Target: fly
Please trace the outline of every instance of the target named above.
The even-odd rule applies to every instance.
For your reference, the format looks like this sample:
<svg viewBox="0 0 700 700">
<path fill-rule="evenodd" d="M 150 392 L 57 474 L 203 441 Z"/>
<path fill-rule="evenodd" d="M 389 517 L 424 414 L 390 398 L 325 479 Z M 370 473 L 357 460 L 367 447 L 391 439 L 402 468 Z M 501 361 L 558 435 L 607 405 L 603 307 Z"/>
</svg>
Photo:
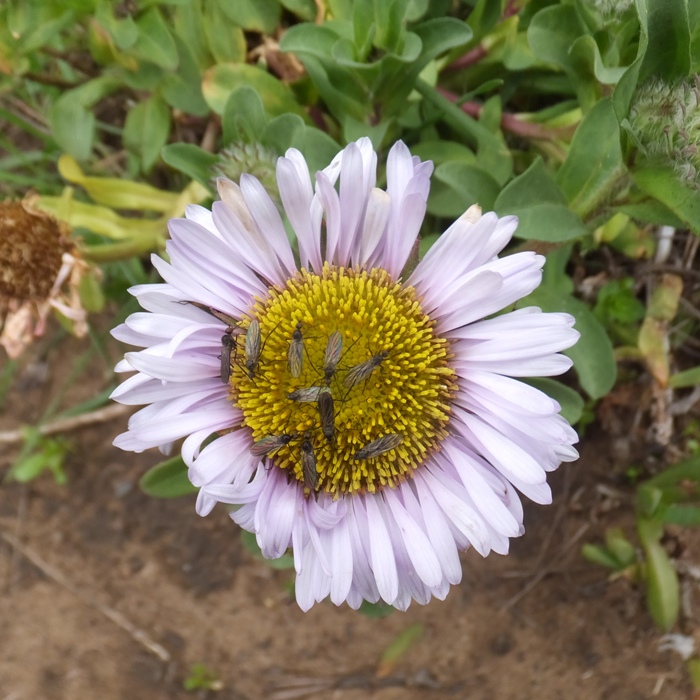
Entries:
<svg viewBox="0 0 700 700">
<path fill-rule="evenodd" d="M 258 319 L 253 319 L 250 323 L 245 336 L 245 364 L 246 372 L 249 378 L 253 379 L 260 359 L 261 349 L 261 340 L 260 325 Z"/>
<path fill-rule="evenodd" d="M 398 434 L 388 434 L 369 443 L 354 454 L 354 459 L 359 460 L 367 459 L 381 455 L 399 446 L 403 441 L 403 437 Z"/>
<path fill-rule="evenodd" d="M 349 369 L 344 379 L 344 386 L 351 388 L 361 381 L 368 379 L 377 367 L 379 367 L 389 354 L 386 350 L 382 350 L 376 355 L 364 362 L 354 366 Z"/>
<path fill-rule="evenodd" d="M 255 456 L 261 457 L 265 456 L 278 449 L 289 444 L 294 439 L 294 435 L 281 434 L 264 437 L 254 443 L 251 448 L 251 454 Z"/>
<path fill-rule="evenodd" d="M 302 370 L 303 358 L 303 348 L 302 323 L 298 322 L 295 329 L 292 334 L 292 339 L 289 346 L 288 353 L 288 364 L 290 372 L 295 378 L 300 376 Z"/>
<path fill-rule="evenodd" d="M 333 442 L 335 435 L 335 426 L 334 422 L 335 418 L 334 403 L 332 396 L 329 392 L 321 392 L 318 398 L 318 408 L 321 425 L 324 436 L 328 442 Z"/>
<path fill-rule="evenodd" d="M 301 403 L 314 403 L 318 401 L 321 394 L 330 392 L 330 388 L 326 386 L 312 386 L 310 387 L 297 389 L 287 395 L 287 398 L 293 401 Z"/>
<path fill-rule="evenodd" d="M 342 334 L 336 330 L 329 337 L 324 356 L 324 362 L 323 366 L 324 372 L 324 381 L 329 384 L 334 374 L 341 355 L 343 340 Z"/>
<path fill-rule="evenodd" d="M 221 357 L 220 375 L 222 383 L 229 384 L 231 373 L 232 353 L 234 353 L 237 346 L 230 332 L 228 332 L 221 337 Z"/>
<path fill-rule="evenodd" d="M 310 490 L 315 491 L 318 480 L 318 473 L 316 467 L 316 460 L 313 445 L 307 437 L 301 444 L 301 457 L 304 481 L 304 486 Z"/>
</svg>

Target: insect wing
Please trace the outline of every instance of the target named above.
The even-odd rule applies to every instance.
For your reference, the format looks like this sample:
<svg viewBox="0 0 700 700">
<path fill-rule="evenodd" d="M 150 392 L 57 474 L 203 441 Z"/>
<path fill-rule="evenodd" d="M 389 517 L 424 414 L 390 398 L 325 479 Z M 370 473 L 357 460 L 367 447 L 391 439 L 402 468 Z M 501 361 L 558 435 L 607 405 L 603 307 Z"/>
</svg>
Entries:
<svg viewBox="0 0 700 700">
<path fill-rule="evenodd" d="M 288 364 L 290 372 L 293 377 L 299 377 L 302 371 L 303 355 L 303 343 L 301 327 L 301 323 L 297 323 L 295 331 L 293 333 L 288 352 Z"/>
<path fill-rule="evenodd" d="M 335 434 L 335 428 L 334 421 L 335 417 L 334 402 L 332 396 L 329 392 L 324 392 L 319 394 L 318 401 L 318 408 L 321 425 L 324 436 L 329 442 L 333 441 Z"/>
<path fill-rule="evenodd" d="M 329 337 L 324 356 L 324 364 L 323 366 L 326 380 L 328 381 L 335 372 L 336 367 L 339 361 L 342 350 L 343 338 L 341 333 L 336 330 Z"/>
<path fill-rule="evenodd" d="M 318 475 L 316 467 L 316 461 L 313 446 L 309 440 L 305 440 L 301 446 L 301 454 L 304 482 L 304 486 L 314 491 L 318 480 Z"/>
<path fill-rule="evenodd" d="M 251 448 L 251 454 L 255 456 L 264 456 L 281 447 L 287 444 L 292 440 L 292 436 L 287 435 L 268 436 L 263 438 L 255 442 Z"/>
<path fill-rule="evenodd" d="M 287 398 L 293 401 L 304 403 L 314 403 L 318 401 L 321 394 L 330 392 L 329 387 L 323 386 L 311 386 L 313 387 L 301 388 L 296 390 L 288 394 L 287 393 Z"/>
<path fill-rule="evenodd" d="M 354 454 L 354 458 L 358 460 L 363 460 L 378 456 L 391 450 L 399 446 L 403 441 L 403 437 L 398 434 L 388 434 L 377 439 L 369 443 L 364 447 Z"/>
<path fill-rule="evenodd" d="M 245 352 L 246 360 L 245 364 L 249 375 L 252 378 L 260 357 L 261 349 L 261 342 L 260 325 L 258 319 L 253 319 L 248 327 L 245 338 Z"/>
</svg>

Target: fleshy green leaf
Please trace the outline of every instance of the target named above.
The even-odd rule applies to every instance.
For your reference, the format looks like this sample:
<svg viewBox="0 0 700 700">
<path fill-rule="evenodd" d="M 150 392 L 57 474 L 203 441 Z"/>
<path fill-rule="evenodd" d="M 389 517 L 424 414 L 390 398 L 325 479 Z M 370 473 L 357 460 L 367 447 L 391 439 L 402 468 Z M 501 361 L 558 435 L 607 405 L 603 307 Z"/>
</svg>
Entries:
<svg viewBox="0 0 700 700">
<path fill-rule="evenodd" d="M 218 63 L 222 64 L 235 63 L 244 63 L 246 58 L 247 46 L 243 29 L 239 26 L 232 25 L 225 15 L 220 3 L 215 0 L 209 0 L 205 5 L 203 20 L 203 26 L 207 41 L 207 47 Z"/>
<path fill-rule="evenodd" d="M 566 160 L 557 174 L 556 180 L 566 197 L 572 210 L 584 218 L 590 215 L 613 194 L 614 184 L 619 181 L 625 172 L 620 145 L 619 125 L 610 99 L 603 99 L 586 116 L 577 129 L 571 144 Z"/>
<path fill-rule="evenodd" d="M 259 141 L 261 134 L 267 123 L 267 119 L 261 98 L 254 89 L 248 86 L 243 86 L 233 91 L 227 101 L 222 117 L 223 137 L 224 145 L 228 145 L 233 141 L 242 141 L 248 143 Z"/>
<path fill-rule="evenodd" d="M 174 39 L 163 17 L 157 8 L 153 7 L 138 18 L 136 22 L 139 32 L 138 38 L 134 46 L 130 49 L 130 53 L 143 60 L 149 61 L 166 70 L 175 70 L 178 65 L 178 54 Z"/>
<path fill-rule="evenodd" d="M 129 110 L 124 127 L 123 138 L 125 146 L 139 158 L 142 170 L 146 172 L 150 170 L 157 160 L 163 147 L 167 141 L 170 128 L 170 111 L 164 100 L 156 94 Z"/>
<path fill-rule="evenodd" d="M 150 496 L 158 498 L 172 498 L 197 493 L 197 488 L 192 485 L 187 476 L 187 468 L 180 455 L 162 462 L 148 470 L 140 479 L 139 484 L 143 492 Z"/>
<path fill-rule="evenodd" d="M 554 180 L 547 171 L 541 159 L 537 158 L 526 171 L 514 179 L 505 187 L 497 198 L 494 207 L 499 215 L 513 214 L 518 216 L 519 222 L 515 235 L 520 238 L 556 242 L 562 242 L 586 235 L 587 231 L 582 221 L 566 206 L 566 199 Z"/>
<path fill-rule="evenodd" d="M 499 184 L 487 173 L 473 165 L 458 161 L 452 161 L 440 165 L 436 168 L 434 177 L 437 182 L 442 183 L 445 187 L 437 187 L 431 195 L 429 202 L 429 211 L 438 216 L 454 218 L 458 217 L 470 206 L 474 204 L 480 205 L 482 209 L 487 211 L 492 209 L 499 190 Z"/>
<path fill-rule="evenodd" d="M 647 566 L 647 603 L 652 617 L 657 625 L 665 630 L 669 630 L 676 622 L 679 612 L 679 588 L 678 577 L 664 548 L 659 542 L 658 525 L 654 522 L 640 517 L 637 525 L 640 538 L 645 554 Z"/>
<path fill-rule="evenodd" d="M 247 31 L 259 32 L 263 34 L 272 34 L 279 21 L 281 8 L 277 0 L 234 0 L 216 0 L 227 18 Z"/>
<path fill-rule="evenodd" d="M 526 383 L 542 391 L 560 404 L 561 408 L 561 414 L 572 426 L 580 420 L 584 406 L 584 401 L 578 392 L 556 380 L 546 377 L 539 377 L 537 378 L 527 378 Z"/>
<path fill-rule="evenodd" d="M 597 399 L 606 395 L 614 385 L 617 374 L 617 368 L 612 344 L 603 327 L 586 305 L 572 296 L 555 294 L 542 287 L 518 303 L 520 307 L 535 304 L 548 312 L 568 312 L 576 318 L 575 328 L 581 335 L 577 343 L 563 353 L 572 359 L 582 387 L 591 398 Z"/>
<path fill-rule="evenodd" d="M 193 144 L 179 143 L 165 145 L 161 151 L 161 155 L 165 163 L 185 174 L 208 188 L 211 188 L 212 170 L 213 166 L 217 164 L 219 160 L 217 156 L 204 150 Z"/>
<path fill-rule="evenodd" d="M 240 87 L 249 86 L 257 91 L 266 110 L 272 117 L 288 112 L 296 113 L 303 117 L 308 118 L 294 98 L 290 90 L 282 83 L 270 74 L 258 67 L 242 63 L 240 64 L 226 63 L 217 65 L 205 72 L 202 87 L 204 97 L 211 109 L 219 115 L 223 114 L 228 100 L 232 92 Z"/>
<path fill-rule="evenodd" d="M 700 195 L 696 189 L 682 181 L 670 168 L 656 167 L 651 167 L 633 172 L 633 179 L 640 189 L 657 199 L 689 226 L 696 234 L 700 234 Z"/>
<path fill-rule="evenodd" d="M 676 373 L 670 376 L 668 383 L 668 386 L 674 388 L 686 388 L 700 384 L 700 365 L 691 369 Z"/>
</svg>

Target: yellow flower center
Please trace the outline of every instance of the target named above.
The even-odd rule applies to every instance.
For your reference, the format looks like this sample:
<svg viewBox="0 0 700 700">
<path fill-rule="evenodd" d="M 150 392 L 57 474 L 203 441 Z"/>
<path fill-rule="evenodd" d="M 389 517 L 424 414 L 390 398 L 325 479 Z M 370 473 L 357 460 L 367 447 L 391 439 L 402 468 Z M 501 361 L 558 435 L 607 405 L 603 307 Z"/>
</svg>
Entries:
<svg viewBox="0 0 700 700">
<path fill-rule="evenodd" d="M 307 492 L 322 491 L 337 494 L 395 486 L 413 472 L 445 436 L 454 386 L 454 371 L 448 366 L 449 348 L 447 341 L 434 333 L 434 322 L 422 311 L 413 288 L 400 285 L 381 269 L 364 271 L 326 266 L 320 276 L 303 270 L 282 289 L 273 289 L 266 300 L 257 300 L 248 319 L 243 320 L 231 357 L 231 399 L 241 410 L 254 440 L 275 446 L 268 454 L 273 464 L 306 485 Z M 260 327 L 259 357 L 254 342 L 246 343 L 246 331 L 251 342 L 255 334 L 247 330 L 255 319 Z"/>
</svg>

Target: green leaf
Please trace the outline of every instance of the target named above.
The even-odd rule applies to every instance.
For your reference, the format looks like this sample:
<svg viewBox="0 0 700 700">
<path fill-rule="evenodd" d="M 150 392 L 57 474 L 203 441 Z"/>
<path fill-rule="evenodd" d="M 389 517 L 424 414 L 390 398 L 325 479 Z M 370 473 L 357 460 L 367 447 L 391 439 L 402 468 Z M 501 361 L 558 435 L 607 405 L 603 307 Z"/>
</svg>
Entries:
<svg viewBox="0 0 700 700">
<path fill-rule="evenodd" d="M 148 495 L 158 498 L 172 498 L 197 493 L 197 488 L 192 485 L 187 476 L 187 467 L 181 457 L 177 456 L 162 462 L 148 470 L 140 479 L 139 484 L 142 491 Z"/>
<path fill-rule="evenodd" d="M 663 509 L 661 516 L 665 523 L 678 525 L 684 527 L 694 527 L 700 525 L 700 508 L 696 506 L 674 504 L 670 504 Z"/>
<path fill-rule="evenodd" d="M 310 22 L 314 20 L 318 10 L 314 0 L 280 0 L 280 4 L 285 8 L 300 18 Z"/>
<path fill-rule="evenodd" d="M 327 134 L 316 128 L 307 126 L 298 132 L 292 146 L 298 149 L 304 156 L 307 162 L 310 172 L 314 173 L 326 167 L 340 150 L 340 146 Z"/>
<path fill-rule="evenodd" d="M 679 588 L 678 577 L 664 548 L 659 541 L 657 523 L 640 517 L 637 524 L 639 534 L 646 558 L 647 568 L 647 603 L 652 617 L 657 625 L 665 630 L 669 630 L 675 623 L 678 617 L 679 609 Z"/>
<path fill-rule="evenodd" d="M 478 161 L 480 166 L 485 170 L 501 185 L 509 179 L 512 173 L 512 157 L 510 151 L 502 140 L 477 121 L 468 116 L 462 109 L 443 96 L 432 86 L 418 78 L 415 84 L 415 88 L 431 106 L 437 108 L 441 119 L 465 139 L 469 145 L 477 147 Z"/>
<path fill-rule="evenodd" d="M 342 120 L 347 114 L 363 121 L 372 108 L 366 90 L 352 71 L 337 64 L 330 60 L 335 45 L 340 39 L 339 34 L 327 26 L 320 26 L 304 23 L 290 27 L 284 34 L 279 44 L 283 51 L 295 53 L 304 65 L 313 83 L 331 112 L 338 120 Z"/>
<path fill-rule="evenodd" d="M 222 118 L 223 136 L 224 146 L 234 141 L 241 141 L 247 143 L 253 143 L 260 140 L 261 134 L 267 123 L 267 118 L 264 107 L 259 95 L 252 87 L 244 86 L 233 91 L 226 103 Z"/>
<path fill-rule="evenodd" d="M 573 65 L 570 53 L 571 46 L 586 30 L 574 6 L 557 4 L 543 9 L 536 13 L 532 19 L 527 30 L 527 36 L 528 42 L 535 54 L 541 61 L 553 64 L 564 69 L 572 69 Z"/>
<path fill-rule="evenodd" d="M 451 218 L 457 218 L 473 204 L 479 204 L 483 210 L 491 210 L 498 194 L 499 185 L 492 177 L 477 166 L 458 161 L 453 161 L 439 165 L 435 171 L 435 178 L 436 184 L 441 182 L 444 187 L 435 187 L 429 200 L 429 211 L 434 215 Z"/>
<path fill-rule="evenodd" d="M 561 405 L 561 414 L 569 423 L 573 425 L 579 421 L 583 412 L 584 405 L 584 401 L 578 392 L 556 380 L 546 377 L 541 377 L 537 378 L 527 378 L 526 383 L 542 391 Z"/>
<path fill-rule="evenodd" d="M 615 185 L 626 174 L 621 151 L 619 126 L 611 100 L 607 98 L 598 103 L 586 116 L 577 128 L 566 159 L 559 171 L 556 178 L 573 211 L 584 218 L 592 214 L 614 194 Z"/>
<path fill-rule="evenodd" d="M 582 547 L 581 552 L 585 559 L 591 562 L 611 569 L 615 571 L 619 570 L 619 562 L 604 548 L 598 545 L 586 544 Z"/>
<path fill-rule="evenodd" d="M 591 398 L 598 399 L 606 395 L 613 387 L 617 376 L 617 368 L 612 344 L 603 327 L 586 305 L 572 296 L 557 294 L 541 287 L 517 304 L 521 307 L 534 304 L 549 312 L 567 312 L 576 318 L 575 328 L 581 335 L 577 343 L 563 353 L 572 359 L 582 387 Z"/>
<path fill-rule="evenodd" d="M 556 242 L 562 242 L 587 235 L 587 230 L 581 220 L 566 206 L 566 198 L 544 165 L 542 159 L 538 157 L 526 171 L 511 181 L 501 192 L 494 204 L 496 212 L 500 215 L 513 214 L 518 216 L 519 222 L 515 235 L 520 238 Z"/>
<path fill-rule="evenodd" d="M 211 54 L 208 47 L 209 41 L 204 28 L 204 17 L 201 4 L 203 0 L 191 0 L 179 6 L 174 13 L 173 23 L 177 37 L 181 39 L 191 54 L 199 70 L 202 71 L 211 65 Z M 208 7 L 215 3 L 207 3 Z"/>
<path fill-rule="evenodd" d="M 232 92 L 240 87 L 249 86 L 257 91 L 268 114 L 275 116 L 288 112 L 296 113 L 308 120 L 308 117 L 295 100 L 291 91 L 282 83 L 270 74 L 258 67 L 246 64 L 225 63 L 217 65 L 205 72 L 202 87 L 204 97 L 211 109 L 219 115 L 223 114 L 228 100 Z"/>
<path fill-rule="evenodd" d="M 380 619 L 388 616 L 395 612 L 395 608 L 381 601 L 377 603 L 371 603 L 365 600 L 359 608 L 360 613 L 371 619 Z"/>
<path fill-rule="evenodd" d="M 645 482 L 645 484 L 657 487 L 665 490 L 668 487 L 673 487 L 681 481 L 687 481 L 700 483 L 700 456 L 695 456 L 681 462 L 671 467 L 666 469 Z"/>
<path fill-rule="evenodd" d="M 688 388 L 700 384 L 700 366 L 697 366 L 691 369 L 676 373 L 670 376 L 668 386 L 672 388 Z"/>
<path fill-rule="evenodd" d="M 138 157 L 143 171 L 147 172 L 153 167 L 159 156 L 162 148 L 167 141 L 170 128 L 170 110 L 164 100 L 156 94 L 138 104 L 128 112 L 124 127 L 123 140 L 126 148 Z"/>
<path fill-rule="evenodd" d="M 293 147 L 297 140 L 297 134 L 311 128 L 306 126 L 300 116 L 293 114 L 284 114 L 270 120 L 265 126 L 260 137 L 260 142 L 281 156 L 285 153 L 287 149 Z M 333 143 L 333 148 L 337 151 L 337 144 Z"/>
<path fill-rule="evenodd" d="M 84 161 L 89 158 L 92 148 L 95 132 L 95 117 L 92 111 L 81 104 L 75 98 L 72 90 L 61 95 L 52 106 L 49 113 L 49 119 L 52 135 L 62 150 L 72 156 L 79 161 Z"/>
<path fill-rule="evenodd" d="M 690 36 L 688 12 L 688 0 L 636 0 L 640 24 L 646 28 L 648 35 L 648 44 L 640 70 L 639 80 L 642 81 L 651 76 L 657 76 L 669 82 L 688 76 L 690 69 Z"/>
<path fill-rule="evenodd" d="M 423 160 L 431 160 L 436 167 L 442 164 L 450 161 L 471 164 L 475 164 L 476 160 L 475 154 L 467 147 L 457 142 L 444 140 L 426 140 L 413 145 L 411 149 L 412 154 L 417 156 Z"/>
<path fill-rule="evenodd" d="M 165 21 L 157 8 L 153 7 L 140 16 L 136 22 L 139 32 L 139 36 L 134 46 L 130 49 L 129 53 L 143 60 L 149 61 L 166 70 L 175 70 L 178 65 L 178 54 L 175 42 Z"/>
<path fill-rule="evenodd" d="M 202 117 L 210 111 L 204 99 L 201 90 L 201 78 L 200 71 L 196 62 L 188 47 L 179 36 L 175 36 L 175 42 L 178 50 L 179 66 L 177 72 L 165 76 L 162 85 L 162 94 L 165 100 L 173 107 L 189 114 Z"/>
<path fill-rule="evenodd" d="M 212 169 L 219 161 L 217 156 L 202 149 L 196 145 L 183 143 L 175 143 L 162 147 L 161 154 L 164 162 L 205 186 L 211 189 Z"/>
<path fill-rule="evenodd" d="M 259 32 L 263 34 L 272 34 L 279 22 L 281 9 L 277 0 L 236 0 L 232 2 L 228 0 L 218 0 L 221 9 L 228 19 L 248 31 Z"/>
<path fill-rule="evenodd" d="M 247 45 L 243 29 L 239 26 L 232 25 L 225 15 L 220 3 L 215 0 L 209 0 L 205 5 L 205 10 L 203 18 L 203 26 L 207 41 L 207 47 L 217 62 L 222 64 L 231 63 L 244 63 L 246 59 Z"/>
<path fill-rule="evenodd" d="M 670 168 L 656 167 L 648 167 L 632 173 L 635 184 L 646 193 L 657 199 L 690 227 L 696 234 L 700 234 L 700 196 L 698 190 L 682 181 Z"/>
</svg>

